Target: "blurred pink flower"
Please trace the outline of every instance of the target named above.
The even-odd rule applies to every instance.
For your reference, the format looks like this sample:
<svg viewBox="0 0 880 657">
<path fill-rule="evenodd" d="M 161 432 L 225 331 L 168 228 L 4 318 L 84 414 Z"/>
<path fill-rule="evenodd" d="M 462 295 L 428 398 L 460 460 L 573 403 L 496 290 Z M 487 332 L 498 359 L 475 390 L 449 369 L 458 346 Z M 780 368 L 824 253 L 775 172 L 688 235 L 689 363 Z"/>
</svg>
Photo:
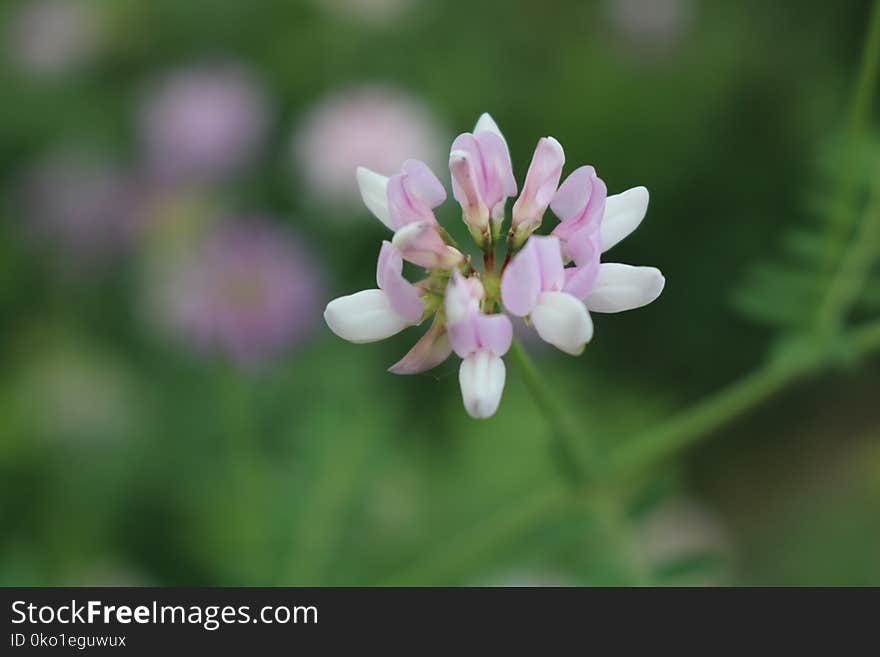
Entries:
<svg viewBox="0 0 880 657">
<path fill-rule="evenodd" d="M 164 180 L 188 180 L 221 179 L 231 174 L 239 172 L 252 162 L 263 146 L 271 116 L 269 100 L 263 88 L 249 71 L 232 65 L 183 69 L 173 72 L 155 86 L 145 100 L 140 116 L 140 135 L 151 171 Z"/>
<path fill-rule="evenodd" d="M 292 146 L 294 157 L 305 188 L 317 201 L 340 211 L 354 211 L 360 207 L 360 197 L 356 180 L 356 168 L 363 166 L 385 175 L 397 172 L 407 159 L 422 159 L 435 169 L 443 162 L 445 137 L 430 111 L 419 101 L 395 89 L 379 86 L 367 86 L 338 92 L 326 98 L 313 108 L 294 136 Z"/>
<path fill-rule="evenodd" d="M 615 31 L 636 49 L 645 49 L 660 50 L 672 48 L 682 40 L 692 23 L 695 12 L 695 0 L 605 0 L 606 13 L 611 24 Z"/>
<path fill-rule="evenodd" d="M 31 0 L 23 4 L 8 25 L 8 39 L 11 60 L 18 69 L 29 75 L 46 78 L 57 77 L 77 70 L 90 61 L 100 48 L 102 39 L 102 19 L 94 3 L 87 0 Z"/>
<path fill-rule="evenodd" d="M 220 225 L 171 276 L 159 311 L 166 315 L 165 320 L 178 337 L 201 353 L 224 353 L 243 366 L 257 366 L 270 360 L 287 348 L 306 338 L 318 321 L 322 297 L 322 276 L 317 262 L 304 244 L 283 229 L 263 219 Z"/>
<path fill-rule="evenodd" d="M 365 22 L 376 25 L 387 25 L 395 22 L 416 4 L 416 0 L 314 0 L 320 5 L 329 11 L 348 19 Z"/>
<path fill-rule="evenodd" d="M 81 152 L 63 151 L 51 155 L 36 163 L 25 175 L 21 197 L 23 215 L 33 236 L 41 243 L 55 248 L 63 262 L 87 269 L 102 263 L 126 251 L 136 236 L 142 224 L 142 198 L 137 186 L 127 173 L 112 163 Z"/>
</svg>

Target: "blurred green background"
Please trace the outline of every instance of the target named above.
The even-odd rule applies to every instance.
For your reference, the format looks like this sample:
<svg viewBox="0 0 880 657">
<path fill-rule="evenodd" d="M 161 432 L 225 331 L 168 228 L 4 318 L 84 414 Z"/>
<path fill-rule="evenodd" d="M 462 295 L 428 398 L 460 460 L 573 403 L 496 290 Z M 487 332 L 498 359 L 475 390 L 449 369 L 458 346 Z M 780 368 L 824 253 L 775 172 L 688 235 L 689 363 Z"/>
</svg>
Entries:
<svg viewBox="0 0 880 657">
<path fill-rule="evenodd" d="M 655 0 L 457 2 L 436 0 L 5 0 L 0 7 L 3 52 L 0 89 L 0 585 L 362 585 L 367 584 L 578 585 L 630 583 L 627 560 L 636 560 L 657 584 L 880 585 L 880 427 L 877 360 L 805 380 L 629 483 L 624 532 L 611 542 L 590 510 L 574 503 L 503 530 L 504 539 L 479 531 L 558 478 L 548 448 L 548 428 L 513 370 L 497 416 L 481 423 L 463 412 L 453 360 L 422 376 L 396 377 L 385 372 L 418 337 L 413 329 L 382 343 L 356 347 L 335 338 L 321 322 L 322 305 L 332 297 L 371 286 L 383 228 L 357 201 L 353 167 L 364 163 L 389 175 L 409 156 L 425 158 L 448 185 L 445 161 L 452 138 L 489 110 L 506 134 L 520 183 L 538 137 L 552 134 L 566 147 L 567 169 L 593 163 L 613 194 L 640 184 L 651 189 L 651 206 L 643 226 L 613 253 L 618 261 L 659 266 L 668 280 L 660 300 L 636 312 L 596 317 L 596 338 L 577 360 L 530 341 L 526 344 L 553 388 L 564 394 L 587 439 L 612 446 L 755 368 L 800 322 L 798 271 L 779 269 L 787 245 L 821 221 L 840 170 L 837 155 L 870 10 L 868 2 Z M 437 211 L 441 222 L 455 226 L 460 217 L 450 200 Z M 880 293 L 858 312 L 876 318 Z"/>
</svg>

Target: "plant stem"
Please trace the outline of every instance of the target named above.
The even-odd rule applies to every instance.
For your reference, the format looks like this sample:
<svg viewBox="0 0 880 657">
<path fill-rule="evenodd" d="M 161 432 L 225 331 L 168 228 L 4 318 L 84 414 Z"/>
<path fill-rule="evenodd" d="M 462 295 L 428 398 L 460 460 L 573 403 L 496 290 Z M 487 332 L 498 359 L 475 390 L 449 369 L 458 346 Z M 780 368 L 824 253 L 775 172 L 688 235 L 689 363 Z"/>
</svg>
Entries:
<svg viewBox="0 0 880 657">
<path fill-rule="evenodd" d="M 878 72 L 880 68 L 880 0 L 875 0 L 871 10 L 867 35 L 852 97 L 847 133 L 845 139 L 842 165 L 846 173 L 841 176 L 834 205 L 832 209 L 825 269 L 825 274 L 833 270 L 837 256 L 846 238 L 847 216 L 851 211 L 857 197 L 858 179 L 856 170 L 858 145 L 864 140 L 867 129 L 868 119 L 876 91 Z"/>
<path fill-rule="evenodd" d="M 769 363 L 708 397 L 694 406 L 654 428 L 649 429 L 618 449 L 611 457 L 610 464 L 615 473 L 628 472 L 648 467 L 691 444 L 703 436 L 719 428 L 775 394 L 814 366 L 811 362 L 794 365 L 787 361 L 783 364 Z"/>
<path fill-rule="evenodd" d="M 572 421 L 565 406 L 555 394 L 548 388 L 545 378 L 541 376 L 532 360 L 519 342 L 514 340 L 507 357 L 515 366 L 538 407 L 550 427 L 554 455 L 564 477 L 572 483 L 580 485 L 587 481 L 598 468 L 595 450 L 585 453 L 591 446 Z"/>
<path fill-rule="evenodd" d="M 817 316 L 817 327 L 821 334 L 830 335 L 837 331 L 844 322 L 846 315 L 857 300 L 880 250 L 880 175 L 876 175 L 874 181 L 871 198 L 857 232 L 852 241 L 851 246 L 844 255 L 835 274 L 831 280 Z"/>
</svg>

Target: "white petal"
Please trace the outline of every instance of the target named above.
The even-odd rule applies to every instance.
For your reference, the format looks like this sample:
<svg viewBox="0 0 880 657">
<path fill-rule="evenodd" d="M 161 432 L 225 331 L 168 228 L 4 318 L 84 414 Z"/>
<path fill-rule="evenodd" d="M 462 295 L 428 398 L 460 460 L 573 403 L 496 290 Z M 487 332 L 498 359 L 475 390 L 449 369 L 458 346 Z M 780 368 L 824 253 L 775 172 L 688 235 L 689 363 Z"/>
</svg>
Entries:
<svg viewBox="0 0 880 657">
<path fill-rule="evenodd" d="M 649 201 L 649 193 L 645 187 L 635 187 L 616 195 L 609 196 L 606 201 L 606 205 L 600 229 L 600 233 L 603 252 L 607 251 L 633 232 L 639 225 L 646 214 Z"/>
<path fill-rule="evenodd" d="M 464 406 L 471 417 L 478 419 L 484 419 L 493 415 L 498 408 L 505 383 L 506 373 L 504 362 L 500 357 L 494 356 L 489 350 L 479 350 L 462 361 L 459 373 L 459 378 Z"/>
<path fill-rule="evenodd" d="M 387 227 L 393 230 L 388 204 L 387 193 L 387 186 L 389 178 L 363 167 L 358 167 L 356 171 L 357 181 L 362 198 L 367 208 Z"/>
<path fill-rule="evenodd" d="M 483 113 L 479 118 L 474 128 L 473 133 L 474 134 L 481 132 L 491 132 L 497 134 L 507 147 L 507 143 L 497 124 L 489 113 Z"/>
<path fill-rule="evenodd" d="M 581 301 L 569 294 L 561 292 L 545 292 L 540 295 L 537 305 L 529 316 L 540 338 L 561 350 L 572 355 L 580 355 L 583 351 L 586 343 L 591 340 L 593 333 L 593 325 L 587 309 Z"/>
<path fill-rule="evenodd" d="M 324 318 L 331 331 L 340 337 L 354 343 L 368 343 L 388 338 L 411 324 L 393 311 L 387 295 L 380 289 L 370 289 L 332 300 L 325 309 Z"/>
<path fill-rule="evenodd" d="M 617 263 L 602 263 L 600 267 L 598 276 L 593 288 L 585 300 L 587 308 L 592 311 L 607 313 L 614 313 L 641 307 L 654 301 L 661 293 L 665 284 L 665 279 L 660 271 L 653 267 L 639 267 Z"/>
</svg>

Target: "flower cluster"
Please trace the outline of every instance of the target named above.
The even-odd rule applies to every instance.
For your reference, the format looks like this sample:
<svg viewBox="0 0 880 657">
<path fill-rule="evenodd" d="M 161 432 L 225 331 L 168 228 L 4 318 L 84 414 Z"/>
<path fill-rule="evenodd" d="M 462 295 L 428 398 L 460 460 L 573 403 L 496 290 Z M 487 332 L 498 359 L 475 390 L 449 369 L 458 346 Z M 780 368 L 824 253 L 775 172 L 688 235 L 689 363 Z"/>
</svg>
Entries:
<svg viewBox="0 0 880 657">
<path fill-rule="evenodd" d="M 508 199 L 517 196 L 518 189 L 506 141 L 492 118 L 484 113 L 471 133 L 460 134 L 452 144 L 449 160 L 453 194 L 462 209 L 464 223 L 483 254 L 482 271 L 459 250 L 433 214 L 447 198 L 442 183 L 423 162 L 408 160 L 397 174 L 387 177 L 361 167 L 356 174 L 365 206 L 394 234 L 391 240 L 383 242 L 377 266 L 377 288 L 331 300 L 323 315 L 333 333 L 354 343 L 375 342 L 433 317 L 430 328 L 407 354 L 389 370 L 400 375 L 423 372 L 443 362 L 454 351 L 462 360 L 459 377 L 465 409 L 474 418 L 487 418 L 497 411 L 505 381 L 504 357 L 512 342 L 511 316 L 524 318 L 543 340 L 572 355 L 579 355 L 594 334 L 590 311 L 612 313 L 642 307 L 658 297 L 666 282 L 657 268 L 601 262 L 601 255 L 636 229 L 647 212 L 648 191 L 642 186 L 608 197 L 605 184 L 591 165 L 577 168 L 559 185 L 565 160 L 562 145 L 550 136 L 539 140 L 519 196 L 512 206 L 512 220 L 506 236 L 507 254 L 498 272 L 495 265 L 496 246 L 502 239 Z M 549 236 L 534 235 L 549 207 L 560 220 Z M 402 275 L 404 260 L 426 269 L 425 277 L 413 284 Z"/>
</svg>

